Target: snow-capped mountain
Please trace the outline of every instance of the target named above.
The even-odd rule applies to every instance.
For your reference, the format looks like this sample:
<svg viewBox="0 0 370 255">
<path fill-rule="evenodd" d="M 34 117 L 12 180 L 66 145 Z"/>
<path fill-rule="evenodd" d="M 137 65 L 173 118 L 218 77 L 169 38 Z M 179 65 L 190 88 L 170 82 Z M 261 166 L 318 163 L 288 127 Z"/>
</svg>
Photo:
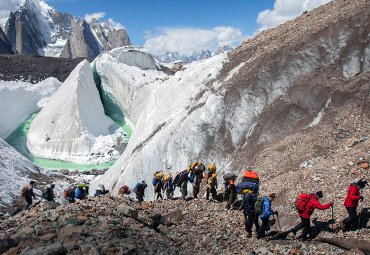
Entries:
<svg viewBox="0 0 370 255">
<path fill-rule="evenodd" d="M 91 59 L 97 56 L 102 49 L 109 50 L 115 47 L 122 46 L 130 44 L 130 41 L 125 30 L 121 29 L 116 30 L 108 25 L 104 30 L 100 23 L 94 22 L 91 26 L 85 21 L 66 13 L 61 13 L 40 0 L 26 0 L 25 4 L 18 10 L 10 13 L 8 21 L 6 23 L 4 31 L 12 46 L 21 54 L 30 54 L 59 57 L 63 51 L 63 56 L 72 57 L 85 57 Z M 83 50 L 73 50 L 78 48 L 83 48 Z M 106 48 L 100 46 L 106 44 Z"/>
<path fill-rule="evenodd" d="M 222 53 L 227 52 L 233 49 L 231 46 L 222 46 L 224 47 L 219 47 L 216 51 L 212 52 L 209 50 L 203 50 L 199 52 L 195 52 L 190 55 L 181 54 L 177 52 L 166 52 L 165 54 L 161 55 L 156 55 L 155 58 L 159 61 L 163 63 L 169 63 L 179 61 L 186 63 L 190 63 L 194 61 L 203 60 Z"/>
<path fill-rule="evenodd" d="M 0 54 L 12 54 L 14 53 L 12 49 L 12 47 L 9 41 L 6 36 L 1 27 L 0 28 Z"/>
</svg>

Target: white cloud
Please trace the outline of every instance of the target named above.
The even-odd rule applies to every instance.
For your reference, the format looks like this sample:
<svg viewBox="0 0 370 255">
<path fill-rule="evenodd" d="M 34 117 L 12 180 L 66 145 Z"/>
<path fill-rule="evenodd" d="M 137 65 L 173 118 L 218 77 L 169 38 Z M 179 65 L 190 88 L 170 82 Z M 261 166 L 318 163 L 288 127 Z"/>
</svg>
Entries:
<svg viewBox="0 0 370 255">
<path fill-rule="evenodd" d="M 84 18 L 87 22 L 91 22 L 92 19 L 96 19 L 99 20 L 103 18 L 104 16 L 105 18 L 106 13 L 104 12 L 96 12 L 98 13 L 85 14 Z"/>
<path fill-rule="evenodd" d="M 228 27 L 216 27 L 212 29 L 186 28 L 167 28 L 159 29 L 156 34 L 154 34 L 147 32 L 144 45 L 151 53 L 158 54 L 162 54 L 168 51 L 173 52 L 178 52 L 181 54 L 189 55 L 195 52 L 198 52 L 202 50 L 213 50 L 221 46 L 238 44 L 246 38 L 238 28 Z"/>
<path fill-rule="evenodd" d="M 0 26 L 3 27 L 4 27 L 7 20 L 11 11 L 16 11 L 20 6 L 24 4 L 25 0 L 0 0 Z"/>
<path fill-rule="evenodd" d="M 113 18 L 109 18 L 108 21 L 109 25 L 113 28 L 117 30 L 120 29 L 125 29 L 125 27 L 120 23 L 113 20 Z"/>
<path fill-rule="evenodd" d="M 106 13 L 104 12 L 96 12 L 98 13 L 85 14 L 84 19 L 88 22 L 90 23 L 92 20 L 93 19 L 97 19 L 99 21 L 105 17 L 106 15 Z M 120 29 L 125 29 L 124 26 L 120 23 L 113 20 L 113 18 L 110 18 L 106 20 L 112 28 L 117 30 Z"/>
<path fill-rule="evenodd" d="M 263 11 L 258 14 L 257 21 L 259 25 L 259 31 L 274 27 L 289 20 L 293 19 L 301 14 L 305 11 L 309 11 L 323 4 L 330 2 L 332 0 L 298 0 L 300 1 L 294 0 L 275 0 L 273 9 L 268 9 Z"/>
</svg>

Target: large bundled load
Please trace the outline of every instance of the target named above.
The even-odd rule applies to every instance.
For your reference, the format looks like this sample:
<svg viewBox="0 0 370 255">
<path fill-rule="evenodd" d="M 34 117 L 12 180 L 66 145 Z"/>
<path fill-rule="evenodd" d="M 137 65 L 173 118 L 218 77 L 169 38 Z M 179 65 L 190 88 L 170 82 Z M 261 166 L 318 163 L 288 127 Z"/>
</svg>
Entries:
<svg viewBox="0 0 370 255">
<path fill-rule="evenodd" d="M 205 170 L 205 166 L 200 162 L 196 162 L 196 163 L 190 165 L 189 170 L 190 175 L 189 176 L 189 180 L 192 184 L 193 183 L 196 176 L 198 175 L 202 175 Z"/>
<path fill-rule="evenodd" d="M 188 170 L 184 170 L 176 174 L 175 179 L 174 177 L 173 183 L 175 187 L 181 187 L 181 186 L 184 182 L 188 180 Z"/>
<path fill-rule="evenodd" d="M 246 169 L 243 174 L 243 177 L 242 182 L 236 185 L 236 191 L 241 194 L 253 194 L 251 193 L 257 194 L 259 189 L 259 177 L 258 173 L 252 170 L 248 169 Z"/>
<path fill-rule="evenodd" d="M 161 171 L 159 171 L 155 172 L 153 178 L 152 182 L 153 186 L 156 186 L 161 180 L 162 182 L 162 180 L 164 176 L 162 169 Z"/>
</svg>

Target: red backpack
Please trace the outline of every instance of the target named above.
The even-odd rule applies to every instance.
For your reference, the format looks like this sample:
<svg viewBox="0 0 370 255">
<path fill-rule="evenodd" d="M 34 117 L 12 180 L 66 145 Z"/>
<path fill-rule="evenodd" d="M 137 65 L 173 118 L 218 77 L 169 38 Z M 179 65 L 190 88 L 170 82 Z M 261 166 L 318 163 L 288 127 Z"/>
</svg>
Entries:
<svg viewBox="0 0 370 255">
<path fill-rule="evenodd" d="M 25 186 L 22 188 L 20 193 L 22 197 L 26 197 L 27 193 L 28 193 L 29 187 L 27 184 L 26 186 Z"/>
<path fill-rule="evenodd" d="M 295 203 L 295 208 L 300 212 L 304 212 L 307 206 L 307 205 L 311 199 L 312 198 L 312 194 L 309 194 L 303 193 L 299 195 L 298 198 Z"/>
</svg>

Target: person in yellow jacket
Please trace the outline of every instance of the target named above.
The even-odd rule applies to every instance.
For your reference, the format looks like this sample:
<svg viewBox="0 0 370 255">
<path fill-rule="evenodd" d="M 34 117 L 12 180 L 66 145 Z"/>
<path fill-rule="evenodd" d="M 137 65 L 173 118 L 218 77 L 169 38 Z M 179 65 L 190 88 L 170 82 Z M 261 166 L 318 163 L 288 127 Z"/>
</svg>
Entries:
<svg viewBox="0 0 370 255">
<path fill-rule="evenodd" d="M 217 184 L 217 175 L 218 174 L 214 173 L 208 179 L 207 185 L 206 198 L 208 201 L 209 199 L 209 194 L 211 193 L 213 201 L 217 199 L 217 192 L 216 190 L 218 185 Z"/>
</svg>

